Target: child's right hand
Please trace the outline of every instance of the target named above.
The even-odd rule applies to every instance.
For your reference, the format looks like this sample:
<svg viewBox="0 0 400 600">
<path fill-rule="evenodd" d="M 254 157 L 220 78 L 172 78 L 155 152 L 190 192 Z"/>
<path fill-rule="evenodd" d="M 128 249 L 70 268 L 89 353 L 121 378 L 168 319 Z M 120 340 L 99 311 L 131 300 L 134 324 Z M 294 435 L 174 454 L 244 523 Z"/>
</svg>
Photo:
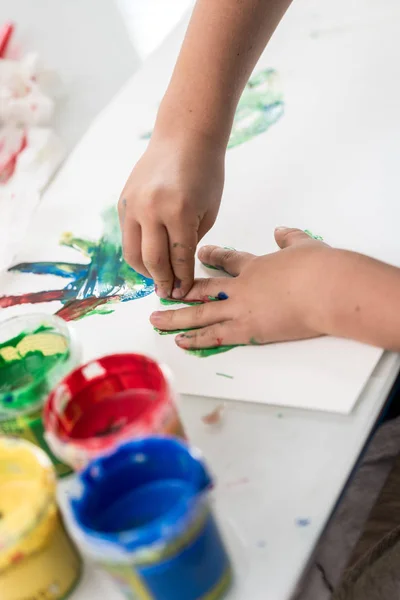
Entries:
<svg viewBox="0 0 400 600">
<path fill-rule="evenodd" d="M 210 138 L 192 131 L 180 131 L 171 135 L 161 135 L 155 130 L 147 150 L 134 168 L 120 197 L 119 210 L 123 241 L 124 259 L 138 272 L 154 279 L 158 296 L 181 298 L 188 293 L 193 283 L 194 271 L 194 256 L 198 242 L 213 225 L 219 209 L 223 187 L 225 148 L 214 143 Z"/>
</svg>

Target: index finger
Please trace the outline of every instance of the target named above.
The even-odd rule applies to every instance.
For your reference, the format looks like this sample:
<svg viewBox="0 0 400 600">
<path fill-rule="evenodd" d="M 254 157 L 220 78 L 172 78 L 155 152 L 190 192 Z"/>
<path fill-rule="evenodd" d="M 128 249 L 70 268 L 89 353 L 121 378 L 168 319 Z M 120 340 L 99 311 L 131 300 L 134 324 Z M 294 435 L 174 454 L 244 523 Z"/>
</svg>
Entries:
<svg viewBox="0 0 400 600">
<path fill-rule="evenodd" d="M 164 226 L 159 223 L 142 225 L 142 258 L 145 267 L 154 280 L 157 295 L 162 298 L 168 298 L 171 293 L 173 282 L 173 274 L 170 262 L 169 252 L 168 235 Z"/>
<path fill-rule="evenodd" d="M 195 253 L 198 240 L 198 231 L 194 228 L 188 228 L 187 231 L 177 230 L 172 229 L 169 233 L 170 253 L 171 266 L 174 274 L 174 282 L 172 296 L 175 299 L 180 299 L 185 297 L 192 287 L 194 279 Z"/>
</svg>

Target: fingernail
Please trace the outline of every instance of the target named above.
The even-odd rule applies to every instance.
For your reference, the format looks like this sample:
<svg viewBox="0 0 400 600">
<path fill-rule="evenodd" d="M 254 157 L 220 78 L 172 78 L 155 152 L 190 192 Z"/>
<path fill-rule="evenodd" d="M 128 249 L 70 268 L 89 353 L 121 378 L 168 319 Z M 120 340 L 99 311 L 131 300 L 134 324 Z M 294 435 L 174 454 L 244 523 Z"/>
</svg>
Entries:
<svg viewBox="0 0 400 600">
<path fill-rule="evenodd" d="M 288 227 L 284 226 L 278 226 L 280 227 L 276 227 L 275 230 L 275 231 L 279 231 L 288 229 Z"/>
<path fill-rule="evenodd" d="M 181 287 L 181 283 L 182 283 L 180 279 L 176 278 L 174 281 L 174 287 L 175 289 L 179 289 Z"/>
<path fill-rule="evenodd" d="M 168 294 L 163 288 L 159 288 L 156 284 L 155 287 L 155 292 L 158 297 L 163 299 L 168 298 Z"/>
<path fill-rule="evenodd" d="M 182 290 L 176 289 L 174 289 L 172 294 L 172 298 L 175 299 L 180 299 L 182 298 L 184 294 L 183 294 Z"/>
<path fill-rule="evenodd" d="M 161 311 L 156 311 L 152 313 L 151 316 L 152 321 L 159 321 L 163 314 L 163 312 Z"/>
<path fill-rule="evenodd" d="M 185 335 L 184 334 L 181 334 L 177 335 L 175 339 L 176 343 L 178 343 L 178 344 L 184 341 L 185 337 Z"/>
</svg>

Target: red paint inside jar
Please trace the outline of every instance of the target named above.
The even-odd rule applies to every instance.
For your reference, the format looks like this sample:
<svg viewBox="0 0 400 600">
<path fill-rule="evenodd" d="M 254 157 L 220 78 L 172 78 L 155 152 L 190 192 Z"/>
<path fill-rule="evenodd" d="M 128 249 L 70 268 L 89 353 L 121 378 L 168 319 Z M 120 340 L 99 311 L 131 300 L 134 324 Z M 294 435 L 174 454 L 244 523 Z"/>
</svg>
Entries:
<svg viewBox="0 0 400 600">
<path fill-rule="evenodd" d="M 102 448 L 111 446 L 123 439 L 157 433 L 184 436 L 181 424 L 171 397 L 171 391 L 163 372 L 157 363 L 144 356 L 132 354 L 108 356 L 88 364 L 76 370 L 64 379 L 58 389 L 68 390 L 69 399 L 65 404 L 62 411 L 55 411 L 55 405 L 58 392 L 56 388 L 50 396 L 45 411 L 45 424 L 60 440 L 74 444 Z"/>
</svg>

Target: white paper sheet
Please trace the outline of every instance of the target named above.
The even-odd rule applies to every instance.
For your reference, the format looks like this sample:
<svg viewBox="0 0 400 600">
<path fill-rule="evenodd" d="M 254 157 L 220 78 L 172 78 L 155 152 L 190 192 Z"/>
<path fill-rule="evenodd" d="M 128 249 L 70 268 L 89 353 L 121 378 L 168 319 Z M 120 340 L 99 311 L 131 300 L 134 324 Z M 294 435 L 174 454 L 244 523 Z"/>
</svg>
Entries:
<svg viewBox="0 0 400 600">
<path fill-rule="evenodd" d="M 273 229 L 277 224 L 309 228 L 333 244 L 362 251 L 397 264 L 400 251 L 398 235 L 400 183 L 397 164 L 400 148 L 398 29 L 400 7 L 393 1 L 380 8 L 372 1 L 359 0 L 335 2 L 304 0 L 294 3 L 255 71 L 271 66 L 280 73 L 285 97 L 285 115 L 269 131 L 228 152 L 224 200 L 217 223 L 204 241 L 262 253 L 274 250 Z M 328 338 L 260 347 L 239 348 L 210 358 L 192 357 L 176 347 L 171 336 L 158 336 L 147 321 L 150 313 L 159 306 L 154 294 L 141 299 L 119 304 L 112 315 L 90 316 L 74 323 L 88 359 L 116 351 L 141 351 L 169 364 L 175 376 L 178 390 L 183 393 L 349 413 L 381 355 L 382 351 L 349 341 Z M 184 31 L 182 26 L 133 78 L 96 121 L 45 195 L 17 261 L 59 260 L 85 262 L 74 250 L 58 246 L 60 234 L 69 230 L 79 237 L 98 239 L 101 232 L 101 209 L 115 202 L 130 170 L 147 145 L 139 136 L 150 127 L 172 69 Z M 7 273 L 0 282 L 1 293 L 12 294 L 64 287 L 68 280 L 47 276 Z M 55 302 L 0 310 L 0 319 L 31 310 L 56 311 L 61 305 Z M 217 372 L 233 376 L 226 379 Z"/>
</svg>

